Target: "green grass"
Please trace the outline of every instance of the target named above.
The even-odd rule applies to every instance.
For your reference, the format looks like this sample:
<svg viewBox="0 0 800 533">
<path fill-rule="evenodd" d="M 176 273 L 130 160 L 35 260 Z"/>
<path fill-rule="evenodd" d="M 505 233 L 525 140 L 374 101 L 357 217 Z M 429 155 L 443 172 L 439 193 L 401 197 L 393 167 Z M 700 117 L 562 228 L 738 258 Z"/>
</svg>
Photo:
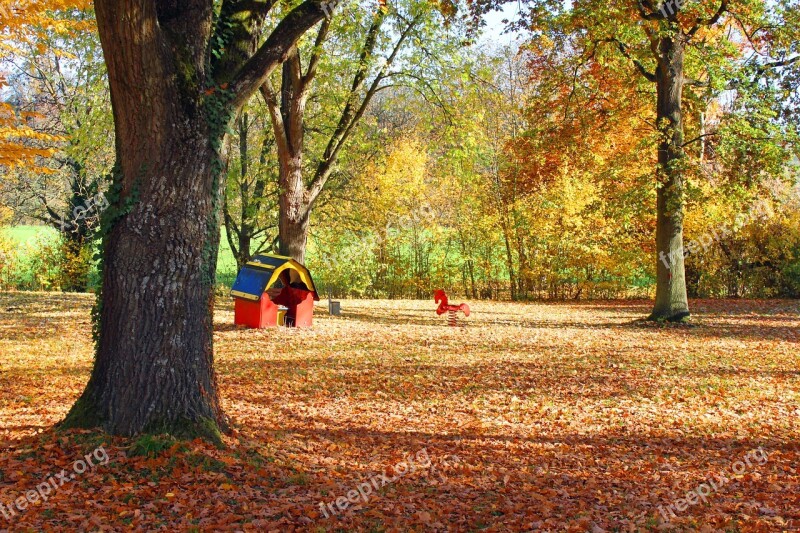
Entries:
<svg viewBox="0 0 800 533">
<path fill-rule="evenodd" d="M 0 235 L 11 240 L 19 250 L 22 250 L 22 255 L 19 259 L 23 260 L 27 258 L 25 254 L 34 253 L 35 242 L 44 240 L 48 241 L 57 239 L 58 235 L 57 231 L 53 228 L 45 226 L 19 225 L 21 226 L 8 226 L 0 228 Z M 233 284 L 237 273 L 236 262 L 228 242 L 224 235 L 222 235 L 219 252 L 218 263 L 218 283 L 229 286 Z"/>
<path fill-rule="evenodd" d="M 223 229 L 220 243 L 217 267 L 217 283 L 228 287 L 232 286 L 237 274 L 237 264 Z"/>
<path fill-rule="evenodd" d="M 156 457 L 166 450 L 170 449 L 178 443 L 176 439 L 169 435 L 154 435 L 146 434 L 136 439 L 128 450 L 128 456 L 135 457 L 148 457 L 152 458 Z"/>
<path fill-rule="evenodd" d="M 45 226 L 24 226 L 13 226 L 0 228 L 0 233 L 5 237 L 13 241 L 16 246 L 23 246 L 27 244 L 31 244 L 38 238 L 55 239 L 57 236 L 57 231 L 53 228 Z"/>
</svg>

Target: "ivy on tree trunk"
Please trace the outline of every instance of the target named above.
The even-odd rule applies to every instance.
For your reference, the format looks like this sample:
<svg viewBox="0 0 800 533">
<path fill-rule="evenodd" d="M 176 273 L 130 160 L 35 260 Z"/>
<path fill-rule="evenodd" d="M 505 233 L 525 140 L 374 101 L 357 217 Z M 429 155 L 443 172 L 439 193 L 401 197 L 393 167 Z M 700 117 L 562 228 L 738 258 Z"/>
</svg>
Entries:
<svg viewBox="0 0 800 533">
<path fill-rule="evenodd" d="M 184 437 L 202 436 L 216 441 L 229 424 L 220 406 L 218 387 L 214 369 L 213 332 L 214 285 L 219 237 L 221 172 L 224 165 L 223 139 L 230 120 L 288 54 L 300 37 L 325 16 L 320 0 L 308 0 L 286 14 L 265 41 L 258 47 L 265 18 L 275 4 L 272 0 L 262 1 L 224 0 L 217 14 L 212 0 L 96 0 L 98 28 L 108 72 L 115 123 L 117 163 L 109 206 L 103 217 L 102 289 L 95 309 L 97 354 L 89 384 L 65 420 L 67 427 L 101 427 L 113 434 L 128 436 L 146 432 L 167 432 Z"/>
</svg>

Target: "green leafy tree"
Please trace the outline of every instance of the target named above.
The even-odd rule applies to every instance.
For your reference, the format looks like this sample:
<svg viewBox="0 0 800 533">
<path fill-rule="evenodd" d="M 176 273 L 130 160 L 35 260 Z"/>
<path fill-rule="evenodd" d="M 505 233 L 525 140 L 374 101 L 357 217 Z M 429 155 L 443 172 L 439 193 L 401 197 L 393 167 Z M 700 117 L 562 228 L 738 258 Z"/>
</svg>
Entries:
<svg viewBox="0 0 800 533">
<path fill-rule="evenodd" d="M 55 228 L 62 237 L 62 289 L 69 291 L 86 291 L 92 262 L 91 245 L 102 209 L 106 207 L 104 177 L 110 170 L 113 163 L 113 145 L 108 141 L 114 133 L 103 58 L 91 11 L 75 11 L 67 19 L 73 26 L 81 25 L 85 30 L 69 35 L 45 27 L 20 44 L 14 57 L 7 60 L 11 74 L 9 81 L 16 107 L 22 112 L 32 115 L 29 125 L 33 130 L 64 141 L 50 143 L 53 155 L 42 159 L 40 165 L 32 168 L 16 168 L 12 172 L 18 176 L 3 183 L 5 201 L 13 202 L 17 218 L 35 219 Z"/>
<path fill-rule="evenodd" d="M 254 255 L 275 248 L 274 230 L 277 226 L 277 216 L 274 211 L 277 206 L 277 164 L 274 138 L 266 115 L 251 104 L 236 118 L 236 128 L 231 137 L 232 153 L 227 170 L 227 184 L 225 188 L 223 203 L 224 224 L 227 240 L 240 270 Z"/>
<path fill-rule="evenodd" d="M 431 70 L 459 44 L 454 32 L 443 29 L 444 18 L 426 2 L 409 1 L 383 4 L 365 12 L 356 6 L 346 6 L 341 14 L 336 12 L 321 24 L 314 40 L 293 49 L 284 65 L 279 83 L 266 82 L 260 89 L 270 113 L 279 161 L 279 248 L 281 253 L 304 262 L 312 211 L 336 170 L 338 162 L 376 95 L 391 86 L 412 85 L 429 94 L 437 92 Z"/>
</svg>

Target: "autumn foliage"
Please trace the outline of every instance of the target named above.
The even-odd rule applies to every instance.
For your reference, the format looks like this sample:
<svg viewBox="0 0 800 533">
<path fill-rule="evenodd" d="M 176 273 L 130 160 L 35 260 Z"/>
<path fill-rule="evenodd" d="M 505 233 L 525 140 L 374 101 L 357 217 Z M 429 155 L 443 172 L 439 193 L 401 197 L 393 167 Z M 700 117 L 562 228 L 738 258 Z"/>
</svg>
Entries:
<svg viewBox="0 0 800 533">
<path fill-rule="evenodd" d="M 515 27 L 522 39 L 506 46 L 477 42 L 453 2 L 381 2 L 378 11 L 353 2 L 332 16 L 331 4 L 205 1 L 203 9 L 183 9 L 187 3 L 96 0 L 102 45 L 89 0 L 0 0 L 0 449 L 0 530 L 331 531 L 779 531 L 800 529 L 800 377 L 797 366 L 800 320 L 800 297 L 800 110 L 797 0 L 720 2 L 685 3 L 685 11 L 667 21 L 652 2 L 526 1 Z M 238 269 L 256 252 L 280 250 L 304 258 L 322 295 L 343 300 L 343 317 L 330 317 L 321 304 L 311 329 L 247 330 L 235 327 L 229 289 Z M 656 220 L 665 213 L 680 223 L 681 291 L 691 296 L 691 323 L 646 321 L 655 287 L 673 286 L 673 273 L 660 267 Z M 677 56 L 667 37 L 681 36 L 681 102 L 649 72 Z M 33 491 L 102 447 L 109 460 L 67 480 L 37 500 Z M 448 327 L 431 296 L 439 288 L 470 307 L 459 328 Z M 58 236 L 17 240 L 4 226 L 60 222 Z M 475 22 L 502 0 L 467 1 Z M 671 127 L 657 101 L 664 93 L 672 98 Z M 109 198 L 87 216 L 87 200 Z M 355 491 L 378 478 L 368 497 Z M 656 202 L 670 182 L 671 202 Z M 59 291 L 100 291 L 99 297 Z"/>
<path fill-rule="evenodd" d="M 11 57 L 23 46 L 43 46 L 36 42 L 36 36 L 48 31 L 67 38 L 71 33 L 77 31 L 92 31 L 93 25 L 79 24 L 63 16 L 66 11 L 87 9 L 92 3 L 88 0 L 1 0 L 0 8 L 0 55 Z M 51 156 L 54 152 L 55 146 L 62 138 L 39 131 L 31 124 L 42 115 L 31 112 L 20 112 L 12 105 L 6 102 L 0 102 L 0 165 L 9 168 L 21 166 L 47 171 L 46 166 L 40 164 L 39 158 Z M 0 71 L 0 91 L 6 84 L 6 79 Z"/>
<path fill-rule="evenodd" d="M 223 405 L 233 415 L 235 430 L 222 450 L 201 442 L 178 443 L 165 437 L 118 439 L 91 432 L 61 432 L 53 429 L 83 388 L 92 363 L 88 297 L 36 294 L 0 295 L 0 440 L 0 502 L 5 504 L 103 443 L 111 459 L 0 527 L 15 530 L 115 529 L 333 531 L 467 531 L 614 531 L 698 530 L 781 531 L 800 521 L 800 492 L 796 358 L 800 327 L 796 301 L 696 301 L 696 326 L 664 327 L 636 321 L 647 308 L 647 301 L 548 305 L 474 303 L 466 329 L 446 327 L 433 302 L 345 302 L 345 318 L 329 318 L 319 309 L 314 331 L 249 331 L 232 328 L 232 308 L 227 301 L 218 308 L 215 331 Z M 421 468 L 376 491 L 368 500 L 325 519 L 318 504 L 344 496 L 363 482 L 424 449 L 430 457 L 430 468 Z M 731 478 L 723 488 L 664 523 L 660 510 L 761 447 L 769 459 Z"/>
</svg>

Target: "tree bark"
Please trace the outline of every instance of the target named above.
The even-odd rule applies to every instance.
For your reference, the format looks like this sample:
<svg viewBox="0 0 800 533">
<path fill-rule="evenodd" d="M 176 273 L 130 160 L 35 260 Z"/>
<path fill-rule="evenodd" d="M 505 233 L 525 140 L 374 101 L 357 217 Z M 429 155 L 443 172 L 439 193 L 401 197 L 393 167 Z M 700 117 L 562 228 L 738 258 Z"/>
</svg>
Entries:
<svg viewBox="0 0 800 533">
<path fill-rule="evenodd" d="M 640 17 L 643 21 L 657 21 L 658 28 L 645 27 L 651 49 L 657 64 L 655 73 L 650 73 L 642 62 L 632 56 L 629 49 L 623 42 L 613 38 L 623 56 L 632 60 L 639 72 L 657 86 L 657 126 L 660 136 L 658 149 L 657 188 L 657 217 L 656 240 L 657 268 L 656 301 L 649 319 L 658 320 L 680 321 L 690 315 L 688 302 L 684 261 L 683 238 L 684 178 L 685 154 L 683 148 L 682 96 L 684 81 L 684 59 L 686 47 L 701 28 L 715 26 L 727 10 L 728 0 L 721 0 L 719 7 L 710 18 L 694 18 L 689 31 L 684 31 L 680 14 L 682 3 L 668 5 L 639 0 L 637 6 Z"/>
<path fill-rule="evenodd" d="M 304 264 L 310 213 L 313 204 L 303 179 L 303 158 L 305 147 L 305 111 L 312 77 L 303 76 L 299 53 L 296 48 L 284 64 L 280 97 L 280 109 L 273 109 L 273 113 L 280 113 L 280 122 L 272 121 L 276 136 L 281 134 L 281 140 L 277 142 L 280 165 L 279 182 L 279 204 L 280 208 L 279 231 L 279 248 L 281 254 L 292 258 Z M 327 32 L 328 22 L 326 21 L 320 32 Z"/>
<path fill-rule="evenodd" d="M 337 125 L 330 137 L 323 155 L 316 163 L 316 168 L 307 185 L 303 178 L 303 167 L 306 103 L 324 51 L 323 46 L 329 37 L 330 19 L 322 22 L 304 74 L 299 53 L 295 48 L 284 65 L 279 99 L 269 81 L 260 88 L 269 109 L 277 144 L 280 163 L 279 192 L 280 196 L 279 245 L 280 253 L 304 263 L 311 214 L 317 200 L 327 184 L 339 156 L 372 99 L 379 90 L 391 67 L 414 28 L 423 19 L 421 14 L 406 23 L 383 66 L 372 81 L 368 84 L 372 60 L 377 52 L 384 23 L 388 15 L 388 10 L 380 7 L 367 30 L 355 75 Z"/>
<path fill-rule="evenodd" d="M 302 159 L 299 155 L 290 159 L 287 165 L 286 174 L 281 176 L 280 181 L 281 189 L 280 193 L 279 248 L 281 254 L 290 257 L 303 264 L 305 260 L 305 256 L 311 209 L 312 207 L 307 200 L 306 189 L 302 179 Z"/>
<path fill-rule="evenodd" d="M 213 45 L 213 3 L 209 0 L 176 0 L 169 2 L 133 0 L 96 0 L 97 23 L 108 70 L 115 124 L 117 164 L 111 207 L 106 211 L 101 295 L 95 310 L 97 354 L 89 384 L 64 422 L 67 427 L 101 427 L 113 434 L 129 436 L 145 432 L 168 432 L 180 437 L 201 436 L 215 441 L 229 425 L 220 407 L 212 344 L 215 271 L 220 235 L 220 180 L 224 160 L 220 149 L 230 119 L 285 57 L 301 35 L 325 15 L 317 2 L 306 2 L 286 15 L 259 50 L 255 53 L 260 13 L 238 0 L 224 0 L 222 8 L 224 23 L 238 41 L 227 45 L 220 61 L 210 66 L 207 53 Z"/>
<path fill-rule="evenodd" d="M 90 382 L 80 402 L 80 413 L 92 425 L 102 424 L 112 434 L 131 435 L 143 432 L 169 432 L 215 438 L 215 427 L 228 427 L 219 405 L 217 384 L 213 369 L 212 328 L 213 293 L 219 237 L 216 210 L 218 193 L 209 162 L 215 157 L 204 128 L 196 124 L 184 129 L 185 121 L 175 120 L 176 127 L 166 129 L 166 138 L 175 139 L 156 146 L 141 143 L 149 151 L 148 172 L 170 178 L 141 183 L 139 193 L 140 200 L 111 230 L 105 248 L 97 359 Z M 136 163 L 136 156 L 123 149 L 122 168 Z M 129 135 L 121 135 L 121 142 L 134 144 Z"/>
<path fill-rule="evenodd" d="M 685 276 L 683 244 L 683 213 L 684 191 L 683 168 L 685 157 L 683 149 L 682 94 L 684 79 L 684 37 L 678 32 L 674 36 L 661 38 L 659 45 L 660 59 L 656 74 L 657 98 L 657 123 L 660 134 L 658 153 L 657 224 L 656 228 L 657 268 L 656 300 L 650 319 L 681 320 L 689 316 L 689 312 Z"/>
<path fill-rule="evenodd" d="M 517 286 L 517 278 L 515 274 L 514 260 L 513 255 L 510 238 L 505 223 L 500 226 L 502 226 L 505 245 L 507 267 L 508 269 L 510 293 L 510 297 L 512 301 L 516 301 L 518 297 L 516 290 Z"/>
</svg>

